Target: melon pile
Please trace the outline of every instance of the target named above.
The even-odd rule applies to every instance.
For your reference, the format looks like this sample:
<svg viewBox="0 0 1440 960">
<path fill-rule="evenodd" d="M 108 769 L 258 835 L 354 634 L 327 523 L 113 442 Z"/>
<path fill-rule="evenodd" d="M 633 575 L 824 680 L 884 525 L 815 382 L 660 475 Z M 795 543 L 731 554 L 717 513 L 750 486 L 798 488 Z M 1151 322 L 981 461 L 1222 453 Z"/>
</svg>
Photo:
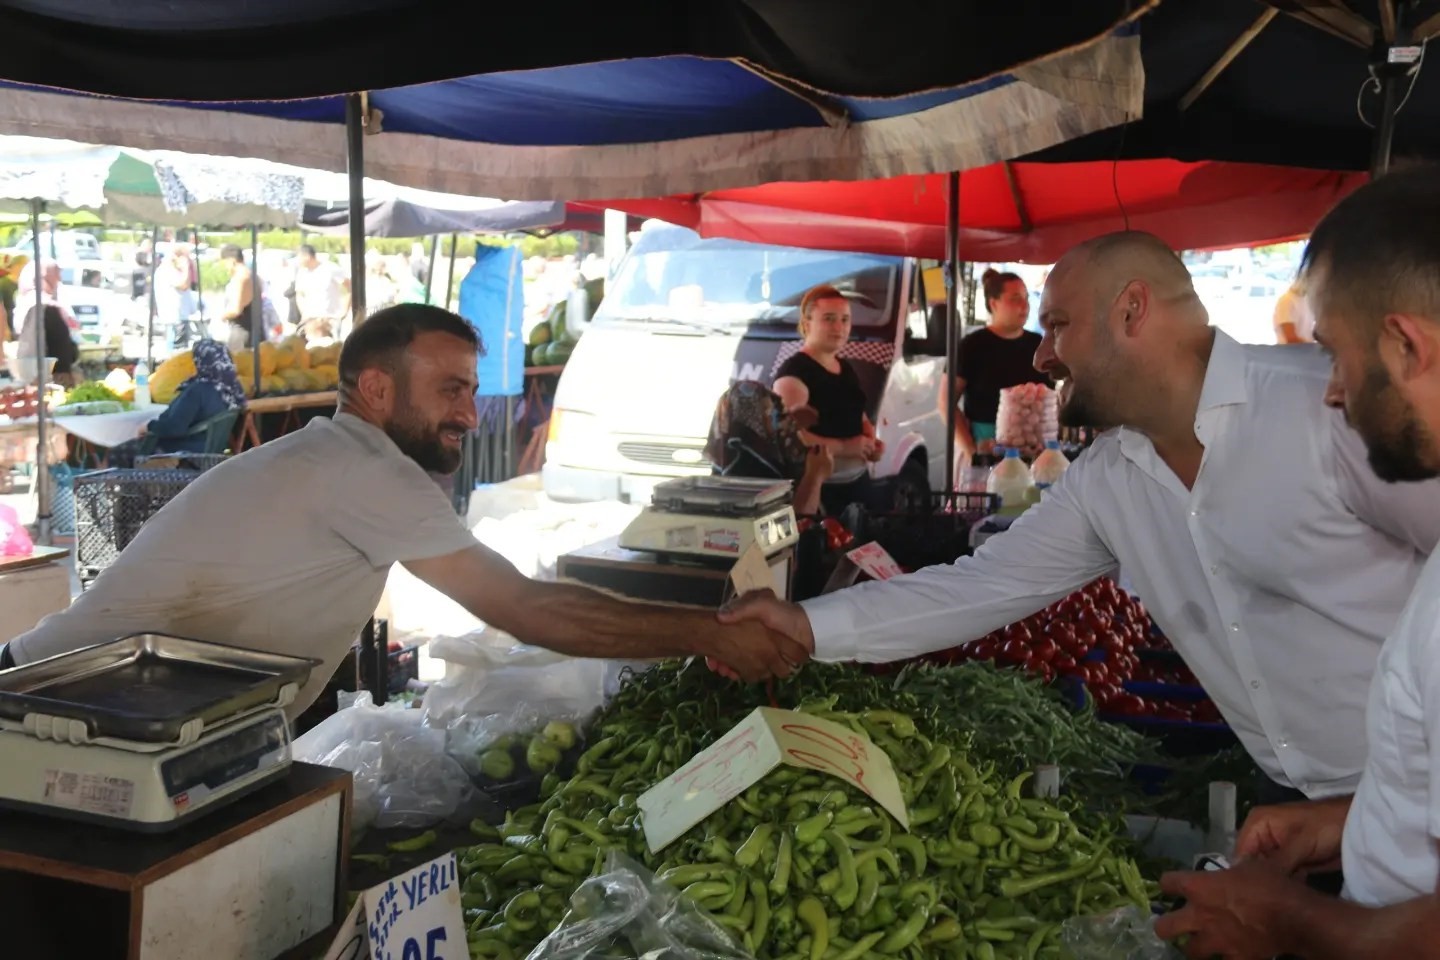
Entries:
<svg viewBox="0 0 1440 960">
<path fill-rule="evenodd" d="M 307 347 L 304 338 L 291 337 L 274 344 L 267 342 L 259 346 L 260 377 L 260 396 L 333 390 L 338 384 L 338 358 L 341 344 Z M 161 364 L 151 376 L 150 385 L 152 399 L 159 403 L 169 403 L 177 393 L 180 385 L 195 374 L 194 360 L 189 350 L 176 354 Z M 247 397 L 255 397 L 255 351 L 247 349 L 231 353 L 242 387 Z"/>
</svg>

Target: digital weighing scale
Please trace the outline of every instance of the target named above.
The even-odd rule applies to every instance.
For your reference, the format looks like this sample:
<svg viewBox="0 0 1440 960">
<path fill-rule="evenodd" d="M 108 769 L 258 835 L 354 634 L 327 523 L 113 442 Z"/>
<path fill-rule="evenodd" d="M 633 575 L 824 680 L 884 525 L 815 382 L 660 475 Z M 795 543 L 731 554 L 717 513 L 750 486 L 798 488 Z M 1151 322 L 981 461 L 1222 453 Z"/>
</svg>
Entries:
<svg viewBox="0 0 1440 960">
<path fill-rule="evenodd" d="M 290 731 L 283 712 L 321 661 L 284 656 L 155 634 L 139 634 L 0 672 L 0 806 L 145 832 L 164 832 L 283 776 L 291 762 Z"/>
<path fill-rule="evenodd" d="M 618 538 L 621 549 L 700 558 L 737 559 L 754 543 L 769 557 L 799 540 L 797 522 L 791 502 L 793 485 L 787 480 L 774 480 L 703 476 L 680 478 L 656 484 L 650 503 Z"/>
</svg>

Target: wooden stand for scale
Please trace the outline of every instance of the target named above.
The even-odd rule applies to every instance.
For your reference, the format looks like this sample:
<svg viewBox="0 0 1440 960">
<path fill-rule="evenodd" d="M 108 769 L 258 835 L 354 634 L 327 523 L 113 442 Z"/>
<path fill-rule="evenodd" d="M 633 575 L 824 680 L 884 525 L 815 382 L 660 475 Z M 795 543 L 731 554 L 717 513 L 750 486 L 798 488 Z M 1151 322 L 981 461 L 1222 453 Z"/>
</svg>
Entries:
<svg viewBox="0 0 1440 960">
<path fill-rule="evenodd" d="M 5 956 L 137 960 L 193 960 L 199 956 L 237 960 L 307 959 L 323 951 L 346 910 L 352 778 L 347 771 L 296 762 L 284 779 L 166 834 L 148 835 L 25 813 L 0 812 L 0 938 Z"/>
</svg>

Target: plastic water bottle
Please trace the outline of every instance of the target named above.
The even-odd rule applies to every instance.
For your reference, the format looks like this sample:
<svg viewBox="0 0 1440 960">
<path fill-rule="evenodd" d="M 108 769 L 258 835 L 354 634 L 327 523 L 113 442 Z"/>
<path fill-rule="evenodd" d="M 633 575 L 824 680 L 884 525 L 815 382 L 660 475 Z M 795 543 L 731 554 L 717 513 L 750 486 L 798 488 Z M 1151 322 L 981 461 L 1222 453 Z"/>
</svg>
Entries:
<svg viewBox="0 0 1440 960">
<path fill-rule="evenodd" d="M 137 364 L 135 375 L 135 386 L 134 401 L 137 406 L 145 406 L 151 403 L 149 380 L 150 373 L 147 363 L 142 360 Z"/>
<path fill-rule="evenodd" d="M 1019 513 L 1026 509 L 1034 500 L 1035 486 L 1029 471 L 1016 448 L 1007 448 L 1004 452 L 1004 458 L 991 469 L 987 484 L 987 492 L 1000 496 L 1002 512 Z"/>
<path fill-rule="evenodd" d="M 1058 481 L 1071 463 L 1060 450 L 1058 441 L 1051 440 L 1045 442 L 1045 449 L 1033 462 L 1030 469 L 1032 479 L 1036 487 L 1042 491 Z"/>
</svg>

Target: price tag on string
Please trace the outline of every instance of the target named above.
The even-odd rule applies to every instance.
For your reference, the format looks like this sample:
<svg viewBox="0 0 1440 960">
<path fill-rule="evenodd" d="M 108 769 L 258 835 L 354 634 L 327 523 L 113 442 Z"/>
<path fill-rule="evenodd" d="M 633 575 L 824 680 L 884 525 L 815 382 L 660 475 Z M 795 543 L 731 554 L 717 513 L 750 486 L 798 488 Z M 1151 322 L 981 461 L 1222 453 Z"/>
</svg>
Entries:
<svg viewBox="0 0 1440 960">
<path fill-rule="evenodd" d="M 739 558 L 730 571 L 730 577 L 737 596 L 742 596 L 749 592 L 765 590 L 773 591 L 775 587 L 773 574 L 763 552 L 757 543 L 752 543 Z"/>
<path fill-rule="evenodd" d="M 873 541 L 847 552 L 846 556 L 873 580 L 882 581 L 901 575 L 903 571 L 896 562 L 881 545 Z"/>
<path fill-rule="evenodd" d="M 782 764 L 811 769 L 842 779 L 874 799 L 908 830 L 908 816 L 892 763 L 886 754 L 867 738 L 839 724 L 800 712 L 760 707 L 688 763 L 637 799 L 649 850 L 656 853 Z"/>
<path fill-rule="evenodd" d="M 365 891 L 357 900 L 325 955 L 325 960 L 461 960 L 468 955 L 456 859 L 452 852 L 398 875 L 385 883 Z"/>
</svg>

